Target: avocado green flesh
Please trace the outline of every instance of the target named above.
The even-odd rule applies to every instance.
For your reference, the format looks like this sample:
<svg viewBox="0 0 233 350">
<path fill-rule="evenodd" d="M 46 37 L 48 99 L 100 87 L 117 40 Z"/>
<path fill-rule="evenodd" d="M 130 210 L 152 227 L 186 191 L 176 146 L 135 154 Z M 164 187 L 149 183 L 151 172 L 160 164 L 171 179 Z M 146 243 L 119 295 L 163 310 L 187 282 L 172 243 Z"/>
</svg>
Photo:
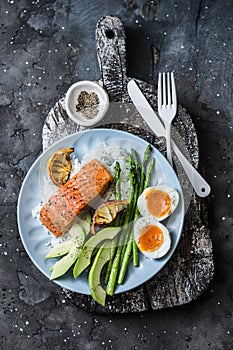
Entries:
<svg viewBox="0 0 233 350">
<path fill-rule="evenodd" d="M 46 258 L 53 258 L 62 256 L 69 253 L 70 250 L 72 245 L 72 241 L 70 240 L 68 241 L 64 241 L 66 242 L 59 243 L 52 248 L 47 255 Z"/>
<path fill-rule="evenodd" d="M 90 238 L 85 244 L 75 265 L 73 270 L 73 274 L 74 278 L 77 278 L 89 265 L 91 261 L 91 256 L 93 251 L 95 247 L 101 243 L 103 241 L 109 239 L 113 239 L 121 229 L 120 227 L 108 227 L 103 229 Z"/>
<path fill-rule="evenodd" d="M 71 238 L 71 240 L 76 241 L 79 245 L 83 245 L 83 244 L 85 240 L 85 234 L 83 229 L 81 225 L 77 223 L 74 223 L 70 229 L 69 232 L 69 234 Z"/>
<path fill-rule="evenodd" d="M 69 233 L 71 237 L 71 239 L 70 240 L 59 243 L 53 247 L 47 255 L 46 258 L 51 258 L 60 257 L 69 253 L 73 244 L 75 244 L 79 246 L 82 246 L 85 240 L 85 234 L 82 227 L 78 224 L 76 223 L 72 225 L 72 226 Z"/>
<path fill-rule="evenodd" d="M 86 236 L 90 231 L 91 223 L 91 219 L 92 219 L 90 214 L 89 212 L 87 213 L 82 217 L 78 219 L 79 223 L 83 229 Z"/>
<path fill-rule="evenodd" d="M 52 269 L 52 273 L 50 277 L 50 280 L 56 279 L 66 273 L 73 264 L 74 264 L 78 257 L 81 252 L 81 247 L 78 246 L 74 244 L 73 243 L 69 253 L 68 254 L 53 265 Z"/>
<path fill-rule="evenodd" d="M 111 256 L 110 248 L 106 248 L 106 247 L 105 243 L 99 250 L 95 258 L 89 273 L 89 285 L 91 293 L 92 296 L 95 301 L 104 306 L 105 306 L 106 295 L 106 291 L 105 290 L 102 286 L 100 281 L 101 273 L 102 270 L 105 264 L 110 260 Z"/>
</svg>

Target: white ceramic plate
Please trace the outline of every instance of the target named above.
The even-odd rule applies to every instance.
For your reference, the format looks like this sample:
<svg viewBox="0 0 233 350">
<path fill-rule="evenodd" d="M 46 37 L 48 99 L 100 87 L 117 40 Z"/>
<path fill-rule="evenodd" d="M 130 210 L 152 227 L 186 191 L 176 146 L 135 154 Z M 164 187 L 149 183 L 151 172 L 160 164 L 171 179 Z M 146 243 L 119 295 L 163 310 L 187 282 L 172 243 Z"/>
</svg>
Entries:
<svg viewBox="0 0 233 350">
<path fill-rule="evenodd" d="M 17 213 L 19 230 L 21 239 L 28 254 L 33 262 L 39 269 L 44 274 L 49 277 L 51 273 L 49 269 L 58 259 L 44 259 L 50 249 L 48 245 L 51 237 L 50 233 L 41 225 L 39 221 L 32 216 L 32 211 L 41 201 L 41 178 L 46 175 L 46 167 L 47 161 L 56 150 L 67 147 L 74 147 L 76 155 L 81 159 L 96 146 L 103 142 L 109 143 L 111 145 L 117 145 L 122 147 L 128 151 L 133 147 L 142 158 L 145 149 L 148 143 L 140 138 L 129 133 L 116 130 L 106 129 L 94 129 L 71 135 L 59 141 L 53 145 L 40 156 L 32 166 L 24 180 L 19 196 Z M 156 148 L 152 147 L 152 154 L 156 159 L 156 163 L 151 183 L 153 184 L 159 179 L 160 183 L 165 183 L 174 188 L 180 193 L 180 199 L 178 207 L 171 217 L 167 220 L 166 225 L 171 232 L 172 244 L 170 251 L 165 257 L 157 260 L 149 260 L 140 253 L 139 259 L 140 263 L 139 267 L 135 267 L 130 263 L 124 283 L 116 287 L 116 293 L 121 293 L 134 288 L 147 281 L 161 270 L 171 257 L 175 250 L 180 238 L 183 224 L 184 214 L 184 205 L 183 196 L 180 184 L 175 172 L 161 153 Z M 86 271 L 75 280 L 72 276 L 72 269 L 62 277 L 53 282 L 69 290 L 84 294 L 90 294 L 88 283 L 88 271 Z"/>
</svg>

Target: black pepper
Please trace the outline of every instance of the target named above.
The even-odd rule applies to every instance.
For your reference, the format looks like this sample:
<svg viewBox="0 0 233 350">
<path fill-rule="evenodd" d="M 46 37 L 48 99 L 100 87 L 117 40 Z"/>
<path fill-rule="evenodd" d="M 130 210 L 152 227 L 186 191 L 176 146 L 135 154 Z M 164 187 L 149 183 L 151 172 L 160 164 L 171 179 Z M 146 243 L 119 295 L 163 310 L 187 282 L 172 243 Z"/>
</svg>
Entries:
<svg viewBox="0 0 233 350">
<path fill-rule="evenodd" d="M 77 102 L 76 109 L 77 112 L 81 112 L 84 116 L 84 117 L 88 119 L 92 119 L 96 117 L 99 111 L 99 98 L 97 94 L 95 92 L 89 93 L 86 91 L 81 91 L 81 93 L 79 94 Z"/>
</svg>

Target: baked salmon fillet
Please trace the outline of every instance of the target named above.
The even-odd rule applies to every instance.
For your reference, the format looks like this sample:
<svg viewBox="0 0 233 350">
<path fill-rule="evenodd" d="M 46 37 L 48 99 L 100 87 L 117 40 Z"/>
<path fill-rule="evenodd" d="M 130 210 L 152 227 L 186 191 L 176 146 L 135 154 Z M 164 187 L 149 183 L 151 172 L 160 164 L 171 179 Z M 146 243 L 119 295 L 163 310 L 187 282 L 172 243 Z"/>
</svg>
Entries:
<svg viewBox="0 0 233 350">
<path fill-rule="evenodd" d="M 91 205 L 95 200 L 104 193 L 113 181 L 111 174 L 106 169 L 98 160 L 94 159 L 82 167 L 77 174 L 76 174 L 63 186 L 50 197 L 47 203 L 43 205 L 40 211 L 40 219 L 43 225 L 45 225 L 48 230 L 56 236 L 61 236 L 67 229 L 75 218 L 87 205 Z"/>
</svg>

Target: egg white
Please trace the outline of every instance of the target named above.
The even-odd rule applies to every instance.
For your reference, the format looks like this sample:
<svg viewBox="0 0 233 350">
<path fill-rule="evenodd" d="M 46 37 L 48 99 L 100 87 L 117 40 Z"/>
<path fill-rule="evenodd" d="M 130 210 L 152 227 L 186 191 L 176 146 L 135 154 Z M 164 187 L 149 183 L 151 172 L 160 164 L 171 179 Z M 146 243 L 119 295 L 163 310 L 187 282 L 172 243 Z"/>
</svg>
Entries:
<svg viewBox="0 0 233 350">
<path fill-rule="evenodd" d="M 137 203 L 138 209 L 141 215 L 144 216 L 151 215 L 159 221 L 163 221 L 164 220 L 174 212 L 178 205 L 179 201 L 179 193 L 173 188 L 169 186 L 165 185 L 157 185 L 159 186 L 154 186 L 146 188 L 139 197 Z M 146 197 L 148 192 L 153 189 L 158 190 L 160 190 L 166 192 L 169 196 L 171 201 L 171 205 L 170 212 L 169 212 L 162 216 L 158 217 L 151 214 L 148 210 Z"/>
<path fill-rule="evenodd" d="M 171 245 L 171 238 L 170 234 L 168 230 L 164 225 L 159 222 L 152 216 L 150 215 L 146 215 L 148 216 L 141 217 L 135 222 L 134 229 L 134 237 L 137 245 L 142 254 L 149 258 L 153 259 L 157 259 L 162 257 L 166 255 L 170 249 Z M 159 248 L 151 252 L 143 251 L 140 248 L 139 241 L 140 235 L 144 227 L 150 225 L 154 225 L 161 229 L 163 233 L 164 238 L 163 242 Z"/>
</svg>

